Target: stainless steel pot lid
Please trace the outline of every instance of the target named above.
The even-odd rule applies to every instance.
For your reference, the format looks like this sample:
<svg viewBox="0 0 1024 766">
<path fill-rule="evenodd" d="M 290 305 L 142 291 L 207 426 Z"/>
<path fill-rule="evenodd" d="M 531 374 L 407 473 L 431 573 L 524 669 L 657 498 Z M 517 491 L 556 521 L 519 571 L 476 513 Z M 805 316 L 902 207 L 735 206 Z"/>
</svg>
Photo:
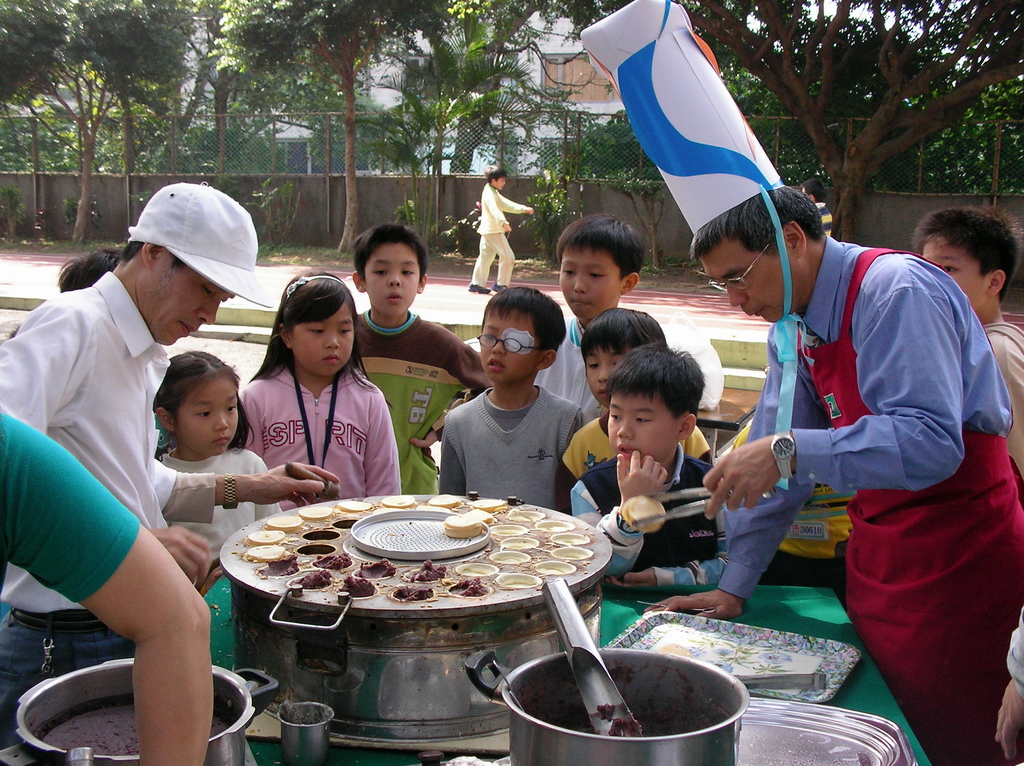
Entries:
<svg viewBox="0 0 1024 766">
<path fill-rule="evenodd" d="M 452 512 L 415 509 L 379 512 L 354 523 L 351 529 L 351 538 L 354 544 L 366 552 L 391 559 L 422 561 L 428 559 L 446 559 L 469 555 L 486 546 L 490 538 L 489 528 L 471 538 L 460 539 L 447 536 L 444 532 L 443 522 Z"/>
</svg>

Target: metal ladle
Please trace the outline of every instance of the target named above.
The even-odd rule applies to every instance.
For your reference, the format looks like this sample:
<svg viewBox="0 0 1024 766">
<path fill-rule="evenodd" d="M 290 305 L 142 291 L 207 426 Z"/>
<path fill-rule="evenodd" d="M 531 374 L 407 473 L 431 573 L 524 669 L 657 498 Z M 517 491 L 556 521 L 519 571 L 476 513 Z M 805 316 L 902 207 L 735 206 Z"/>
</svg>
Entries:
<svg viewBox="0 0 1024 766">
<path fill-rule="evenodd" d="M 558 578 L 543 582 L 542 590 L 593 728 L 598 735 L 637 737 L 642 736 L 641 726 L 633 716 L 614 683 L 605 665 L 565 580 Z"/>
</svg>

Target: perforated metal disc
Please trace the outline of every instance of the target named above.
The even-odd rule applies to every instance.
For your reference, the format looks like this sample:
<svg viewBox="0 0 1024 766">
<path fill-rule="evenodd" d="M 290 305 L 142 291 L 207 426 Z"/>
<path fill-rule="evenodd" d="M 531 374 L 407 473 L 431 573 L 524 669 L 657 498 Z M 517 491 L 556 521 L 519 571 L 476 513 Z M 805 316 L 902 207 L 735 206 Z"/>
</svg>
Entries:
<svg viewBox="0 0 1024 766">
<path fill-rule="evenodd" d="M 451 513 L 447 511 L 413 510 L 394 511 L 379 512 L 355 522 L 351 530 L 351 540 L 362 550 L 380 556 L 402 560 L 448 559 L 471 554 L 486 546 L 489 539 L 489 530 L 485 528 L 482 534 L 461 540 L 444 535 L 443 522 Z"/>
</svg>

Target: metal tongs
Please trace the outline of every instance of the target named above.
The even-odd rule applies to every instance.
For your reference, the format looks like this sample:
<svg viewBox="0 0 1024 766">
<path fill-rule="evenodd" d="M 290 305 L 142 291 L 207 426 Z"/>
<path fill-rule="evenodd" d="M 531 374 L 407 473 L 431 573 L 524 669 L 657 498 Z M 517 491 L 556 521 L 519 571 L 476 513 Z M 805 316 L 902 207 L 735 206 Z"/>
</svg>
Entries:
<svg viewBox="0 0 1024 766">
<path fill-rule="evenodd" d="M 796 689 L 816 691 L 824 691 L 827 687 L 827 675 L 823 672 L 815 672 L 811 673 L 782 673 L 749 675 L 737 674 L 736 678 L 742 682 L 751 691 L 763 689 L 767 690 L 784 689 Z"/>
<path fill-rule="evenodd" d="M 712 492 L 703 487 L 694 487 L 635 498 L 625 501 L 620 509 L 620 514 L 632 527 L 641 532 L 658 530 L 667 520 L 696 516 L 703 514 Z M 674 505 L 681 501 L 686 503 L 669 511 L 660 513 L 642 513 L 637 517 L 629 517 L 629 504 L 638 505 L 642 503 L 649 506 L 651 500 L 660 507 L 663 512 L 668 505 Z M 650 511 L 650 507 L 644 510 Z"/>
<path fill-rule="evenodd" d="M 625 501 L 620 508 L 620 516 L 635 529 L 642 532 L 656 531 L 668 520 L 691 517 L 703 514 L 707 505 L 707 501 L 711 496 L 711 491 L 703 487 L 697 487 L 665 492 L 647 496 L 638 496 Z M 659 512 L 655 509 L 658 505 L 662 511 L 669 505 L 675 505 L 681 502 L 686 503 L 667 512 Z M 641 512 L 634 518 L 630 518 L 630 505 L 640 507 L 635 509 Z M 766 498 L 772 497 L 775 493 L 774 487 L 762 495 Z"/>
</svg>

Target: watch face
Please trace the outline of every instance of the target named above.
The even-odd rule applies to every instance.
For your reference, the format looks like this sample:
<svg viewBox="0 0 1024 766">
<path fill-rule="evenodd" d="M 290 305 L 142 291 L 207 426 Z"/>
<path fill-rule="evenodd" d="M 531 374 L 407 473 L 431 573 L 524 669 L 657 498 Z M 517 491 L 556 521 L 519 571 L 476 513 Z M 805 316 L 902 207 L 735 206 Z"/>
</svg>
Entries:
<svg viewBox="0 0 1024 766">
<path fill-rule="evenodd" d="M 783 458 L 791 457 L 795 450 L 795 442 L 791 437 L 785 436 L 777 439 L 772 446 L 773 453 L 779 458 Z"/>
</svg>

